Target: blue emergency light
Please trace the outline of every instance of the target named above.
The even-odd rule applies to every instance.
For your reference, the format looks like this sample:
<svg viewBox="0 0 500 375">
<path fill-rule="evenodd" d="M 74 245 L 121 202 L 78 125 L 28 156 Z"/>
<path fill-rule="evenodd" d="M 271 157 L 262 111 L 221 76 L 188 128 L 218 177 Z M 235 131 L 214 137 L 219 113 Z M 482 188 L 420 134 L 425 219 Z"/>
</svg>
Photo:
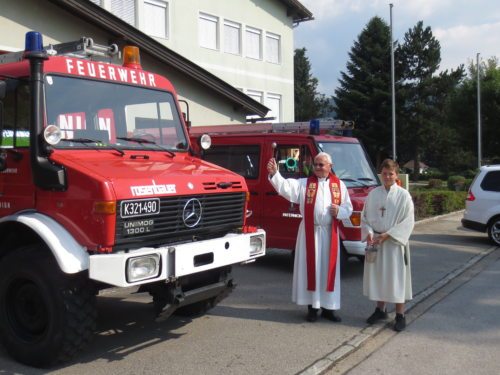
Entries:
<svg viewBox="0 0 500 375">
<path fill-rule="evenodd" d="M 43 50 L 43 41 L 41 33 L 35 31 L 31 31 L 26 33 L 25 38 L 25 52 L 42 52 Z"/>
<path fill-rule="evenodd" d="M 320 133 L 320 123 L 319 119 L 312 119 L 311 121 L 310 119 L 309 130 L 309 134 L 314 135 L 319 135 Z"/>
</svg>

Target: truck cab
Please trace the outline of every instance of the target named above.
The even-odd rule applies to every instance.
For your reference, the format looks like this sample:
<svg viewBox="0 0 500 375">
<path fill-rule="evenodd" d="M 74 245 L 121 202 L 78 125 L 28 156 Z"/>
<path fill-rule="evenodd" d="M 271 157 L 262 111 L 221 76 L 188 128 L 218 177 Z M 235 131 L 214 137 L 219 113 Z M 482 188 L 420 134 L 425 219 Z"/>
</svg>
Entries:
<svg viewBox="0 0 500 375">
<path fill-rule="evenodd" d="M 264 124 L 244 125 L 229 125 L 198 127 L 190 129 L 193 144 L 201 134 L 208 134 L 211 139 L 211 148 L 201 151 L 203 159 L 224 167 L 237 173 L 245 178 L 250 194 L 249 210 L 252 211 L 247 222 L 262 228 L 266 231 L 268 247 L 294 250 L 299 223 L 302 219 L 298 205 L 289 202 L 277 194 L 269 181 L 266 166 L 268 160 L 274 157 L 278 164 L 280 174 L 286 178 L 307 178 L 313 171 L 312 166 L 314 157 L 321 151 L 329 153 L 333 161 L 333 172 L 346 184 L 353 206 L 353 213 L 349 219 L 340 221 L 341 252 L 341 261 L 344 267 L 348 257 L 354 256 L 359 258 L 363 257 L 366 243 L 361 241 L 360 218 L 366 197 L 371 190 L 380 184 L 378 177 L 361 143 L 355 138 L 343 135 L 348 131 L 352 131 L 352 124 L 343 121 L 321 122 L 319 130 L 311 134 L 309 123 Z"/>
<path fill-rule="evenodd" d="M 251 262 L 265 254 L 265 233 L 245 223 L 248 191 L 243 177 L 197 158 L 193 153 L 174 87 L 167 78 L 142 69 L 137 48 L 130 45 L 123 50 L 123 64 L 116 63 L 119 52 L 117 46 L 98 45 L 90 38 L 44 47 L 40 33 L 31 32 L 26 35 L 26 48 L 22 52 L 0 55 L 0 338 L 9 354 L 19 361 L 32 366 L 46 367 L 75 356 L 89 341 L 94 331 L 96 318 L 95 297 L 99 290 L 112 287 L 131 287 L 151 295 L 155 313 L 164 318 L 175 312 L 188 314 L 202 312 L 216 304 L 234 288 L 231 265 Z"/>
</svg>

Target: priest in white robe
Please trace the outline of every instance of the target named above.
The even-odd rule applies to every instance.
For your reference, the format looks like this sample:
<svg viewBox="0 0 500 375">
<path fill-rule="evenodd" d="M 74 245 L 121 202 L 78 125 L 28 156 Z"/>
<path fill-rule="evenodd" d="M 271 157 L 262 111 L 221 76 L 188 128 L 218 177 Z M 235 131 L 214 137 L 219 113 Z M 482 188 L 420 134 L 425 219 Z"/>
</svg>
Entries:
<svg viewBox="0 0 500 375">
<path fill-rule="evenodd" d="M 296 242 L 293 278 L 292 301 L 298 304 L 308 306 L 307 320 L 313 322 L 317 320 L 317 312 L 322 308 L 322 316 L 337 323 L 342 320 L 334 311 L 340 309 L 340 241 L 338 231 L 338 221 L 349 218 L 352 212 L 352 206 L 348 192 L 344 183 L 331 172 L 333 164 L 329 154 L 321 152 L 314 159 L 314 175 L 307 178 L 297 179 L 285 179 L 280 175 L 275 159 L 270 159 L 267 167 L 270 177 L 270 182 L 279 194 L 289 201 L 298 204 L 303 218 L 300 224 Z"/>
<path fill-rule="evenodd" d="M 374 261 L 367 255 L 365 260 L 364 269 L 363 292 L 369 299 L 378 302 L 374 313 L 367 320 L 368 324 L 372 324 L 378 321 L 387 319 L 386 303 L 396 303 L 396 317 L 394 327 L 395 331 L 402 331 L 406 326 L 406 320 L 404 315 L 405 301 L 412 299 L 411 271 L 410 262 L 409 239 L 414 226 L 414 208 L 412 198 L 408 191 L 397 185 L 397 180 L 399 168 L 398 164 L 389 158 L 382 163 L 381 170 L 383 185 L 372 190 L 367 197 L 362 214 L 362 240 L 366 240 L 369 245 L 373 245 L 377 250 Z"/>
</svg>

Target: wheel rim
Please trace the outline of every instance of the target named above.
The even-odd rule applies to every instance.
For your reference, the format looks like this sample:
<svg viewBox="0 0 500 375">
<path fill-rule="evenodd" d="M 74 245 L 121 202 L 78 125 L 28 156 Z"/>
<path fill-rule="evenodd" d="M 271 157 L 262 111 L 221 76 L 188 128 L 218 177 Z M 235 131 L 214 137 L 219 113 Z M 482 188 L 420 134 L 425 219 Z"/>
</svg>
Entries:
<svg viewBox="0 0 500 375">
<path fill-rule="evenodd" d="M 496 244 L 499 245 L 500 245 L 500 220 L 495 222 L 494 222 L 491 227 L 490 234 L 491 232 L 491 237 Z"/>
<path fill-rule="evenodd" d="M 23 279 L 12 282 L 9 287 L 6 300 L 6 307 L 7 318 L 11 327 L 17 336 L 28 342 L 34 342 L 44 335 L 48 325 L 48 315 L 46 305 L 41 295 L 39 287 L 31 281 Z"/>
</svg>

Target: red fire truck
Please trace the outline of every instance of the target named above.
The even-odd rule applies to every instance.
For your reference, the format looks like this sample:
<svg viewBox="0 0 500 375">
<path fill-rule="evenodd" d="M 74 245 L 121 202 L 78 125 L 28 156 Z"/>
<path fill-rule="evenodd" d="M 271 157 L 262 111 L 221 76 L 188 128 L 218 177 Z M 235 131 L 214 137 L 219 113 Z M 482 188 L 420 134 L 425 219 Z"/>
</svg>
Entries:
<svg viewBox="0 0 500 375">
<path fill-rule="evenodd" d="M 312 162 L 315 155 L 321 151 L 329 153 L 333 160 L 335 173 L 346 184 L 353 206 L 353 212 L 351 218 L 342 221 L 340 226 L 341 250 L 341 264 L 344 268 L 349 256 L 363 257 L 366 243 L 361 241 L 360 216 L 366 196 L 372 189 L 380 184 L 378 177 L 363 147 L 357 139 L 351 136 L 354 123 L 346 121 L 337 120 L 333 121 L 313 123 L 313 129 L 309 122 L 295 123 L 208 126 L 194 127 L 190 130 L 193 144 L 203 134 L 210 135 L 212 146 L 207 150 L 201 151 L 203 159 L 225 167 L 245 177 L 251 196 L 249 208 L 252 213 L 248 222 L 266 230 L 268 248 L 278 248 L 294 250 L 298 227 L 302 218 L 298 205 L 288 202 L 277 194 L 269 182 L 266 167 L 267 161 L 273 157 L 277 160 L 280 173 L 287 178 L 306 178 L 312 171 Z"/>
<path fill-rule="evenodd" d="M 40 34 L 32 31 L 26 37 L 25 51 L 0 56 L 0 185 L 0 337 L 8 353 L 21 362 L 35 366 L 48 366 L 71 357 L 89 341 L 95 327 L 95 296 L 99 290 L 111 287 L 138 287 L 138 291 L 151 293 L 156 314 L 166 317 L 175 311 L 186 314 L 203 312 L 228 294 L 233 288 L 231 265 L 249 262 L 265 254 L 265 232 L 245 224 L 248 190 L 244 178 L 194 157 L 173 85 L 165 78 L 141 69 L 137 47 L 124 47 L 122 66 L 110 63 L 119 53 L 117 45 L 101 46 L 86 38 L 74 43 L 65 43 L 44 48 Z"/>
</svg>

